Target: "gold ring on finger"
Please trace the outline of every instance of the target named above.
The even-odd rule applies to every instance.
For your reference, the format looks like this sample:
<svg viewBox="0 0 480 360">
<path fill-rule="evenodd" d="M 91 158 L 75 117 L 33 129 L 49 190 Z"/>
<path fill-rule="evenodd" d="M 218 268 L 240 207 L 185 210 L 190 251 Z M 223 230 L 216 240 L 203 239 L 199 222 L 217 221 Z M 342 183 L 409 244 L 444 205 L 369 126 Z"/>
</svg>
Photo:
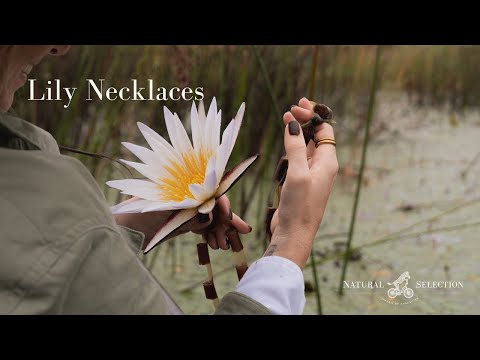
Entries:
<svg viewBox="0 0 480 360">
<path fill-rule="evenodd" d="M 319 148 L 317 147 L 321 144 L 331 144 L 335 146 L 336 146 L 336 142 L 335 139 L 331 138 L 323 138 L 321 139 L 313 141 L 315 142 L 315 148 Z"/>
</svg>

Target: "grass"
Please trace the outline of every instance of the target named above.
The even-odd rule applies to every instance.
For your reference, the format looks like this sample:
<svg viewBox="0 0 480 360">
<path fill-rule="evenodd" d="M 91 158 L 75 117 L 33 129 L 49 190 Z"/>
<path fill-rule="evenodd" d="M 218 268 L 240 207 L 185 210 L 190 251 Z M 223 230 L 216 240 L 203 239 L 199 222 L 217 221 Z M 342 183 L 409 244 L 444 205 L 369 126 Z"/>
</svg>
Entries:
<svg viewBox="0 0 480 360">
<path fill-rule="evenodd" d="M 148 78 L 167 88 L 178 86 L 203 87 L 207 104 L 215 95 L 226 119 L 231 118 L 242 101 L 247 103 L 246 122 L 231 161 L 237 162 L 246 153 L 281 151 L 281 141 L 276 141 L 272 149 L 266 149 L 264 140 L 272 133 L 277 136 L 282 127 L 269 124 L 282 124 L 279 115 L 303 96 L 312 76 L 310 61 L 313 56 L 314 46 L 255 46 L 253 52 L 251 46 L 118 46 L 76 46 L 64 57 L 45 60 L 33 71 L 39 85 L 45 83 L 47 79 L 62 79 L 62 86 L 78 87 L 77 93 L 68 109 L 64 109 L 59 101 L 26 101 L 29 92 L 25 86 L 13 108 L 18 114 L 51 132 L 62 145 L 78 147 L 86 151 L 103 152 L 111 156 L 125 155 L 119 145 L 120 141 L 139 137 L 134 123 L 141 119 L 165 134 L 162 105 L 166 105 L 183 116 L 190 106 L 184 101 L 147 102 L 121 101 L 86 101 L 86 79 L 106 79 L 106 85 L 125 86 L 134 78 L 145 83 Z M 422 103 L 448 103 L 453 109 L 478 104 L 477 95 L 480 90 L 480 74 L 476 66 L 480 60 L 480 46 L 385 46 L 382 64 L 382 88 L 406 90 L 415 102 Z M 320 46 L 318 63 L 316 67 L 315 100 L 328 104 L 340 120 L 348 114 L 358 122 L 367 111 L 369 87 L 375 52 L 375 46 Z M 97 160 L 82 158 L 93 172 L 100 165 Z M 263 64 L 259 69 L 255 52 L 261 57 Z M 358 124 L 344 123 L 345 128 L 356 128 Z M 279 105 L 272 105 L 272 97 L 276 98 Z M 272 84 L 265 83 L 265 72 Z M 347 135 L 338 132 L 338 138 Z"/>
</svg>

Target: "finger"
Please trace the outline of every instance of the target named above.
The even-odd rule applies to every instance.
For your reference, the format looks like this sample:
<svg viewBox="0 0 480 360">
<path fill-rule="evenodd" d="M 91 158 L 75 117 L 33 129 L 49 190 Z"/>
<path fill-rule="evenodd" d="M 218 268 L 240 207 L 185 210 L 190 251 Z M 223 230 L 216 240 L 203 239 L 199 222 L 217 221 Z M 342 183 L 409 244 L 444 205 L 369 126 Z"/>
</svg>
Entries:
<svg viewBox="0 0 480 360">
<path fill-rule="evenodd" d="M 292 113 L 290 112 L 292 111 L 287 111 L 289 112 L 284 113 L 283 119 L 284 123 L 284 125 L 288 125 L 289 122 L 293 119 L 294 119 L 294 117 Z"/>
<path fill-rule="evenodd" d="M 230 201 L 226 195 L 221 195 L 217 200 L 217 209 L 220 215 L 224 217 L 229 217 L 230 207 Z"/>
<path fill-rule="evenodd" d="M 336 149 L 335 145 L 331 144 L 319 144 L 313 153 L 311 169 L 316 169 L 321 168 L 325 162 L 329 162 L 336 159 Z M 315 139 L 318 140 L 326 138 L 334 139 L 334 131 L 331 125 L 327 123 L 322 123 L 319 127 L 315 134 Z"/>
<path fill-rule="evenodd" d="M 293 179 L 297 176 L 304 176 L 307 171 L 308 173 L 308 166 L 306 154 L 306 147 L 301 127 L 299 123 L 295 119 L 291 113 L 286 118 L 290 120 L 285 128 L 284 139 L 284 144 L 289 164 L 286 180 Z"/>
<path fill-rule="evenodd" d="M 249 233 L 252 229 L 246 222 L 237 215 L 233 213 L 230 206 L 230 202 L 227 196 L 223 195 L 217 200 L 218 204 L 218 209 L 217 207 L 218 215 L 220 218 L 220 223 L 224 224 L 228 227 L 233 227 L 239 232 L 243 234 Z"/>
<path fill-rule="evenodd" d="M 310 101 L 310 100 L 305 97 L 303 97 L 303 98 L 299 100 L 298 105 L 303 108 L 306 109 L 313 110 L 313 106 Z"/>
<path fill-rule="evenodd" d="M 237 215 L 234 213 L 232 213 L 232 219 L 230 222 L 231 226 L 233 226 L 239 233 L 244 234 L 250 233 L 252 231 L 252 227 L 250 226 L 243 220 Z"/>
<path fill-rule="evenodd" d="M 316 150 L 315 145 L 313 141 L 310 141 L 307 146 L 307 158 L 312 158 L 315 151 Z M 309 166 L 310 164 L 311 160 L 310 162 L 309 160 Z"/>
<path fill-rule="evenodd" d="M 222 249 L 224 250 L 228 250 L 229 249 L 229 245 L 227 243 L 226 238 L 225 229 L 223 226 L 219 226 L 216 231 L 215 233 L 217 245 Z"/>
<path fill-rule="evenodd" d="M 217 215 L 220 218 L 218 222 L 223 224 L 227 224 L 230 222 L 231 212 L 230 202 L 227 196 L 226 195 L 222 195 L 221 197 L 217 199 L 216 207 Z"/>
<path fill-rule="evenodd" d="M 312 109 L 310 103 L 308 109 L 300 106 L 296 106 L 292 107 L 291 112 L 295 118 L 296 119 L 301 123 L 304 123 L 308 121 L 313 118 L 314 113 Z"/>
<path fill-rule="evenodd" d="M 213 217 L 212 213 L 207 214 L 203 214 L 199 213 L 199 214 L 183 225 L 180 229 L 185 229 L 189 231 L 191 231 L 198 234 L 199 233 L 203 233 L 206 227 L 208 227 L 212 221 Z"/>
<path fill-rule="evenodd" d="M 217 243 L 215 235 L 213 232 L 208 232 L 206 236 L 207 238 L 207 242 L 210 247 L 214 250 L 216 250 L 219 248 Z"/>
</svg>

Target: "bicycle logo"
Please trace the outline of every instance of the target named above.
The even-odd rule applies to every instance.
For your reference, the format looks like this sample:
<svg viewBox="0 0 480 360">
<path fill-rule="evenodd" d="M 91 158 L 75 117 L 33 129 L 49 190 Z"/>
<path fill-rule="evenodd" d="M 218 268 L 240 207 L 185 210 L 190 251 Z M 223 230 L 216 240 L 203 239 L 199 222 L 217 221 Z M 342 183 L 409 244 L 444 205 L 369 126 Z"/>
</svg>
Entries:
<svg viewBox="0 0 480 360">
<path fill-rule="evenodd" d="M 408 285 L 408 281 L 410 278 L 409 272 L 407 271 L 403 273 L 396 280 L 391 283 L 386 282 L 388 285 L 392 285 L 395 287 L 393 288 L 388 289 L 387 294 L 389 298 L 393 299 L 403 294 L 404 297 L 408 299 L 412 298 L 414 296 L 414 292 L 413 289 L 409 288 Z M 400 284 L 404 283 L 402 287 L 400 289 Z"/>
</svg>

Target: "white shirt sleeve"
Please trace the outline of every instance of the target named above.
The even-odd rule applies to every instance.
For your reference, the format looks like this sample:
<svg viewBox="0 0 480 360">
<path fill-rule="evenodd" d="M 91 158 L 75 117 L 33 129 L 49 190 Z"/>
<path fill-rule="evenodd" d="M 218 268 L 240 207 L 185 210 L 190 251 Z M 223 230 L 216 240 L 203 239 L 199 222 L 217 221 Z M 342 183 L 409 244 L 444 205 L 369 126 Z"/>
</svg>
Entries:
<svg viewBox="0 0 480 360">
<path fill-rule="evenodd" d="M 303 314 L 305 304 L 304 283 L 303 273 L 299 266 L 290 260 L 283 257 L 275 256 L 266 256 L 258 260 L 252 264 L 236 287 L 236 291 L 248 296 L 266 307 L 275 314 L 282 315 L 298 315 Z"/>
</svg>

